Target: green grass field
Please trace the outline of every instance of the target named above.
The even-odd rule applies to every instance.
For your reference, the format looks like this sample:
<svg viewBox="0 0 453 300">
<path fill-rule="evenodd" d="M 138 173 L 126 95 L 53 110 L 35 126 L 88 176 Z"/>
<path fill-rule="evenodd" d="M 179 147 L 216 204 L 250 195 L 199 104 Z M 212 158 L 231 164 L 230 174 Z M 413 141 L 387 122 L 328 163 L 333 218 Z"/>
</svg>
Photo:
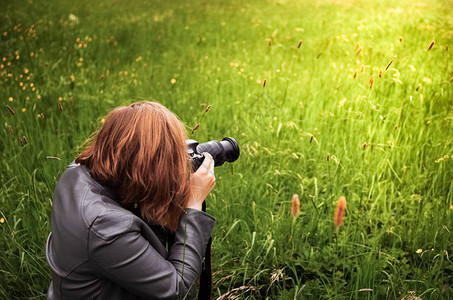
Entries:
<svg viewBox="0 0 453 300">
<path fill-rule="evenodd" d="M 210 1 L 18 1 L 2 1 L 0 29 L 0 93 L 2 125 L 0 135 L 0 299 L 44 298 L 50 279 L 50 270 L 45 261 L 45 242 L 50 229 L 51 198 L 55 184 L 67 165 L 75 158 L 84 140 L 101 124 L 102 118 L 111 108 L 144 99 L 158 101 L 176 113 L 187 126 L 189 137 L 203 142 L 228 136 L 236 138 L 241 148 L 241 157 L 237 162 L 216 168 L 217 185 L 207 200 L 208 212 L 218 219 L 213 239 L 214 299 L 453 299 L 453 0 L 379 1 L 324 0 Z M 346 196 L 347 207 L 343 226 L 337 229 L 334 224 L 335 207 L 340 196 Z M 301 202 L 299 216 L 291 217 L 292 194 L 298 194 Z M 192 135 L 192 129 L 198 122 L 200 127 Z M 206 105 L 213 108 L 205 114 Z"/>
</svg>

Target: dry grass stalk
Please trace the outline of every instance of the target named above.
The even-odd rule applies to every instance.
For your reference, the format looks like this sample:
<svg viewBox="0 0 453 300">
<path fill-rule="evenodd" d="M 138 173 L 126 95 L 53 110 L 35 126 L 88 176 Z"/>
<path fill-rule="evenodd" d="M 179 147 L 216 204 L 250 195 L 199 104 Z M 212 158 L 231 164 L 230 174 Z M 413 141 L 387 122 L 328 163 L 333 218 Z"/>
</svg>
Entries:
<svg viewBox="0 0 453 300">
<path fill-rule="evenodd" d="M 237 294 L 237 293 L 242 291 L 244 292 L 253 291 L 257 291 L 257 288 L 253 286 L 240 286 L 242 287 L 235 288 L 228 292 L 224 294 L 217 298 L 217 300 L 230 299 L 240 299 L 240 298 Z"/>
<path fill-rule="evenodd" d="M 295 193 L 292 197 L 291 204 L 291 214 L 293 218 L 297 217 L 300 211 L 300 200 L 298 195 L 296 194 Z"/>
<path fill-rule="evenodd" d="M 47 159 L 60 160 L 60 158 L 58 157 L 52 156 L 48 156 L 46 157 Z"/>
<path fill-rule="evenodd" d="M 346 200 L 344 196 L 341 196 L 338 201 L 335 213 L 334 220 L 335 226 L 338 228 L 342 226 L 343 225 L 343 221 L 346 208 Z"/>
<path fill-rule="evenodd" d="M 422 300 L 422 298 L 418 297 L 417 295 L 416 297 L 415 291 L 408 291 L 408 294 L 404 296 L 401 300 Z"/>
</svg>

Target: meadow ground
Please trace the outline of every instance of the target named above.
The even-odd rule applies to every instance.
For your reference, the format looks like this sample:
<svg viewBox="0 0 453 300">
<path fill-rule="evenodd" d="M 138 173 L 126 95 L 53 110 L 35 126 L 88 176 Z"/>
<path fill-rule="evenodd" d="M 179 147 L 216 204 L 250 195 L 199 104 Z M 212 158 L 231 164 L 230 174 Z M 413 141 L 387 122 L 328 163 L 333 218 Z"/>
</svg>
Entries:
<svg viewBox="0 0 453 300">
<path fill-rule="evenodd" d="M 213 239 L 214 296 L 223 299 L 419 299 L 453 299 L 453 42 L 452 1 L 331 0 L 311 1 L 270 0 L 266 1 L 86 1 L 2 1 L 0 28 L 0 114 L 2 122 L 0 135 L 0 299 L 44 298 L 51 276 L 44 257 L 44 245 L 50 229 L 51 198 L 57 179 L 77 154 L 83 141 L 101 124 L 103 116 L 114 107 L 143 99 L 159 101 L 176 113 L 187 126 L 189 136 L 202 142 L 231 135 L 239 142 L 242 153 L 237 162 L 216 168 L 217 185 L 208 199 L 208 211 L 218 219 Z M 339 196 L 345 196 L 347 205 L 342 227 L 334 225 L 334 214 Z M 294 193 L 299 195 L 301 211 L 292 217 L 291 203 Z"/>
</svg>

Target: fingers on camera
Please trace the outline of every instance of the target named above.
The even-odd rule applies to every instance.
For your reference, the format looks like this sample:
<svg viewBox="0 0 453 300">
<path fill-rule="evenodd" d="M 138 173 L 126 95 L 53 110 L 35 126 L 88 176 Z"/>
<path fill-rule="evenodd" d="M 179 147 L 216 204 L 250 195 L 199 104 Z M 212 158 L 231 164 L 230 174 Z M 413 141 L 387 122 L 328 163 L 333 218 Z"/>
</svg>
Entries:
<svg viewBox="0 0 453 300">
<path fill-rule="evenodd" d="M 205 158 L 202 164 L 202 165 L 207 171 L 211 170 L 213 171 L 214 166 L 214 162 L 212 157 L 210 153 L 205 152 L 202 154 L 206 157 Z"/>
<path fill-rule="evenodd" d="M 215 186 L 215 181 L 214 167 L 215 163 L 212 157 L 212 155 L 206 152 L 205 152 L 202 154 L 206 157 L 205 158 L 202 165 L 203 169 L 202 170 L 202 174 L 208 177 L 209 179 L 210 184 L 211 188 Z"/>
</svg>

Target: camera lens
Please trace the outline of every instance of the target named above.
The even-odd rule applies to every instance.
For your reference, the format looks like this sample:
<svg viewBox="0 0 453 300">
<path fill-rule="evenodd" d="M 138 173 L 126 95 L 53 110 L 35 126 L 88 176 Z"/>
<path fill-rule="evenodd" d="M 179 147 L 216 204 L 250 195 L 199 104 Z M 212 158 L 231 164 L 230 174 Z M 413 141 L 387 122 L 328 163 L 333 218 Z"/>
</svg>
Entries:
<svg viewBox="0 0 453 300">
<path fill-rule="evenodd" d="M 213 140 L 205 143 L 199 144 L 196 149 L 196 152 L 200 154 L 204 152 L 208 152 L 213 157 L 215 164 L 215 166 L 219 166 L 223 164 L 225 162 L 223 145 L 218 141 L 217 140 Z"/>
<path fill-rule="evenodd" d="M 230 137 L 226 137 L 219 143 L 223 145 L 225 156 L 225 160 L 229 162 L 233 162 L 237 160 L 239 157 L 240 153 L 239 146 L 237 142 L 234 138 Z"/>
<path fill-rule="evenodd" d="M 219 166 L 223 165 L 225 161 L 232 162 L 238 159 L 240 153 L 238 144 L 235 139 L 230 137 L 226 137 L 220 142 L 216 140 L 200 144 L 196 148 L 196 152 L 201 154 L 203 152 L 207 152 L 211 154 L 215 162 L 215 166 Z"/>
</svg>

